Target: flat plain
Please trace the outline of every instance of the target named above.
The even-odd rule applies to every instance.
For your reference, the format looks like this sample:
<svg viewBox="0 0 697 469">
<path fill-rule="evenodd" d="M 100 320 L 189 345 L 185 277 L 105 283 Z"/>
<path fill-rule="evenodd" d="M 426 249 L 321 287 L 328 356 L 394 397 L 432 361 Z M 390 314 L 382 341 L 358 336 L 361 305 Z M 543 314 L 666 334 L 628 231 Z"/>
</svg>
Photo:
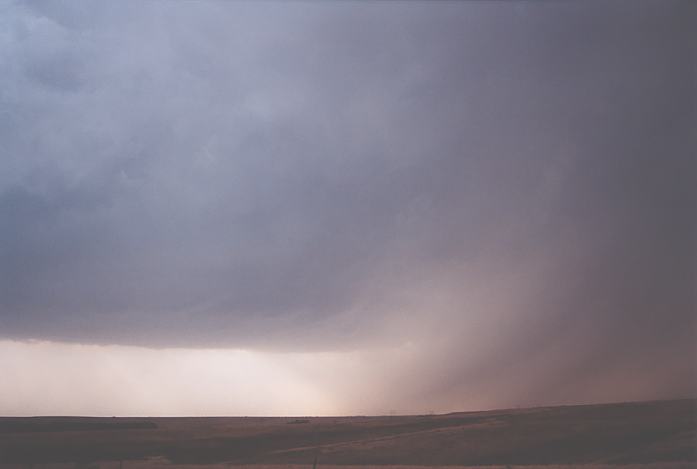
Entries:
<svg viewBox="0 0 697 469">
<path fill-rule="evenodd" d="M 453 469 L 466 467 L 511 468 L 515 467 L 557 469 L 580 467 L 591 469 L 620 468 L 683 469 L 697 467 L 697 399 L 669 401 L 529 408 L 455 413 L 440 415 L 331 417 L 211 417 L 202 418 L 0 417 L 0 468 L 145 468 L 152 467 L 189 469 L 235 467 L 250 469 L 298 469 L 312 467 L 327 469 L 358 467 L 381 469 L 449 467 Z"/>
</svg>

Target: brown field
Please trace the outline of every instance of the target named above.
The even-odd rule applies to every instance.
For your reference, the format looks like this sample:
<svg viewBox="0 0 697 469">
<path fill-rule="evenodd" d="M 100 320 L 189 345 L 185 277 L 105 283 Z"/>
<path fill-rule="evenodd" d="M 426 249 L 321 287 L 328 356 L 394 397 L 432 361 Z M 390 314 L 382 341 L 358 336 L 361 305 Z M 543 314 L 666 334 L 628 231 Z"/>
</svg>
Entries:
<svg viewBox="0 0 697 469">
<path fill-rule="evenodd" d="M 395 469 L 406 466 L 412 469 L 443 466 L 500 468 L 515 467 L 558 469 L 575 467 L 594 468 L 620 468 L 683 469 L 697 467 L 697 399 L 654 402 L 517 409 L 418 416 L 263 418 L 241 417 L 201 418 L 108 418 L 64 417 L 0 418 L 0 468 L 112 468 L 237 467 L 251 469 L 296 469 L 312 467 L 316 459 L 318 468 L 374 467 Z"/>
</svg>

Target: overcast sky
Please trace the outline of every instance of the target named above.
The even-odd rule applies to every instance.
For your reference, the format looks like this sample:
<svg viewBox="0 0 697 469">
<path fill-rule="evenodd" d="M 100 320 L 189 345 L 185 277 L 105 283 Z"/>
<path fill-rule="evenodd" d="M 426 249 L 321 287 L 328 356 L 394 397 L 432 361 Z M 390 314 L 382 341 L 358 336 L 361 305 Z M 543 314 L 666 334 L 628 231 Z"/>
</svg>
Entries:
<svg viewBox="0 0 697 469">
<path fill-rule="evenodd" d="M 245 379 L 263 388 L 296 386 L 305 401 L 269 398 L 246 408 L 242 397 L 206 407 L 205 413 L 378 412 L 388 408 L 452 410 L 463 407 L 679 397 L 697 393 L 696 248 L 697 185 L 696 82 L 697 9 L 692 1 L 629 1 L 595 2 L 139 2 L 0 2 L 0 349 L 0 369 L 13 370 L 16 384 L 0 386 L 0 413 L 38 413 L 39 396 L 18 403 L 12 398 L 46 380 L 46 366 L 65 371 L 91 355 L 81 380 L 95 379 L 116 359 L 124 381 L 149 377 L 152 390 L 173 382 L 183 355 L 197 363 L 218 363 L 205 353 L 231 354 L 237 380 L 220 381 L 225 366 L 206 368 L 211 380 L 226 389 Z M 40 412 L 148 412 L 147 399 L 128 406 L 74 407 L 68 392 Z M 175 396 L 163 413 L 197 413 L 196 408 Z M 270 379 L 248 371 L 268 365 Z M 92 402 L 105 401 L 98 388 L 91 390 Z M 154 367 L 131 366 L 147 356 Z M 164 368 L 160 382 L 147 370 Z"/>
</svg>

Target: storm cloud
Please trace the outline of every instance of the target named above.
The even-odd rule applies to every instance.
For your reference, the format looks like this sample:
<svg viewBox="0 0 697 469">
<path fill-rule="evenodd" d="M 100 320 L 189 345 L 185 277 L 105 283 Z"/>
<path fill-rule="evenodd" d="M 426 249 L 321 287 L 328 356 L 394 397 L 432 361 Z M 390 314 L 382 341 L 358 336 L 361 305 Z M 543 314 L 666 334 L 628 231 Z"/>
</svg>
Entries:
<svg viewBox="0 0 697 469">
<path fill-rule="evenodd" d="M 619 2 L 290 3 L 194 2 L 8 2 L 0 6 L 0 338 L 152 347 L 229 348 L 282 352 L 352 352 L 404 346 L 408 357 L 382 384 L 410 389 L 395 404 L 437 396 L 456 407 L 462 394 L 497 391 L 502 403 L 564 400 L 573 396 L 621 397 L 621 389 L 638 398 L 681 396 L 695 391 L 696 144 L 695 5 L 689 1 Z"/>
</svg>

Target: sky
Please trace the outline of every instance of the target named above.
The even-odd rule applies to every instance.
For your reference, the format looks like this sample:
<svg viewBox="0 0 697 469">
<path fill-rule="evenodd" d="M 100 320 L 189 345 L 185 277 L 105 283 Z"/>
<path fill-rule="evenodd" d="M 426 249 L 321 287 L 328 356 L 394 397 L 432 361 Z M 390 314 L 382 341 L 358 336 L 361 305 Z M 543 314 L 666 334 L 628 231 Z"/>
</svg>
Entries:
<svg viewBox="0 0 697 469">
<path fill-rule="evenodd" d="M 697 396 L 697 132 L 697 7 L 691 1 L 442 2 L 0 1 L 0 374 L 0 415 L 321 415 L 441 412 L 520 406 L 673 398 Z"/>
</svg>

